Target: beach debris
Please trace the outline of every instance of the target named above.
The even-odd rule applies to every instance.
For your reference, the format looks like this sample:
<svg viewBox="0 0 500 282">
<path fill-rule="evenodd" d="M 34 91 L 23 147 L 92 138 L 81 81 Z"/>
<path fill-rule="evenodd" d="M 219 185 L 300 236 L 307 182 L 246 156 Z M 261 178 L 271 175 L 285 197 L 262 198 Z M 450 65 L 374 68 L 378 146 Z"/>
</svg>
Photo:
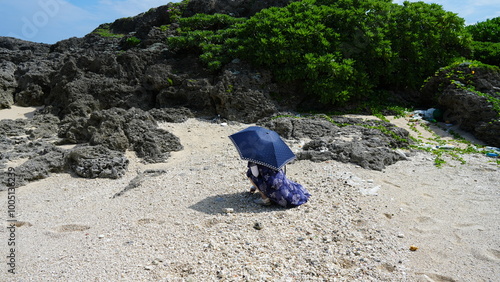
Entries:
<svg viewBox="0 0 500 282">
<path fill-rule="evenodd" d="M 423 144 L 418 146 L 419 148 L 426 149 L 430 149 L 432 150 L 437 149 L 448 150 L 452 150 L 456 148 L 456 146 L 450 144 L 440 145 L 436 145 L 425 143 Z"/>
<path fill-rule="evenodd" d="M 232 208 L 223 208 L 223 212 L 227 214 L 234 213 L 234 209 Z"/>
<path fill-rule="evenodd" d="M 498 158 L 500 155 L 500 148 L 495 147 L 491 147 L 489 146 L 484 149 L 487 150 L 486 156 L 494 158 Z"/>
<path fill-rule="evenodd" d="M 378 186 L 373 186 L 375 187 L 365 189 L 361 188 L 360 189 L 361 194 L 365 195 L 366 196 L 377 196 L 378 194 L 379 189 L 380 191 L 381 186 L 377 185 Z"/>
<path fill-rule="evenodd" d="M 151 262 L 153 266 L 154 265 L 159 265 L 164 261 L 161 259 L 157 258 L 155 259 Z"/>
<path fill-rule="evenodd" d="M 414 251 L 413 252 L 418 250 L 419 248 L 419 247 L 412 245 L 411 245 L 409 249 L 410 251 Z"/>
<path fill-rule="evenodd" d="M 444 145 L 440 145 L 436 146 L 436 148 L 441 149 L 448 149 L 450 150 L 455 148 L 455 146 L 448 144 Z"/>
<path fill-rule="evenodd" d="M 256 222 L 253 227 L 254 229 L 259 230 L 263 229 L 263 226 L 260 222 Z"/>
<path fill-rule="evenodd" d="M 412 116 L 412 120 L 419 120 L 423 119 L 431 122 L 435 122 L 443 117 L 443 113 L 441 110 L 433 108 L 429 108 L 431 109 L 423 110 L 418 110 L 414 111 L 411 115 Z"/>
</svg>

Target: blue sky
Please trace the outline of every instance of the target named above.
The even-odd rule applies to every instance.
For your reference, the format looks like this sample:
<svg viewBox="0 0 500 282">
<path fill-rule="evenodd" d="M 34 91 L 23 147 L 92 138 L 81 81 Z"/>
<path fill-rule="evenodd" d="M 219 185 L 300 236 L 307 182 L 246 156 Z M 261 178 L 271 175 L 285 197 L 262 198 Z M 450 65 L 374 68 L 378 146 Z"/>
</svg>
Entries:
<svg viewBox="0 0 500 282">
<path fill-rule="evenodd" d="M 75 36 L 82 37 L 96 28 L 99 24 L 111 22 L 119 18 L 133 16 L 157 6 L 165 5 L 170 2 L 179 2 L 179 0 L 59 0 L 0 0 L 0 36 L 8 36 L 36 42 L 52 43 Z M 500 0 L 435 0 L 433 1 L 423 1 L 429 3 L 436 3 L 442 5 L 445 10 L 451 11 L 466 19 L 466 24 L 473 24 L 479 21 L 500 16 Z M 393 3 L 402 3 L 403 1 L 394 0 Z"/>
</svg>

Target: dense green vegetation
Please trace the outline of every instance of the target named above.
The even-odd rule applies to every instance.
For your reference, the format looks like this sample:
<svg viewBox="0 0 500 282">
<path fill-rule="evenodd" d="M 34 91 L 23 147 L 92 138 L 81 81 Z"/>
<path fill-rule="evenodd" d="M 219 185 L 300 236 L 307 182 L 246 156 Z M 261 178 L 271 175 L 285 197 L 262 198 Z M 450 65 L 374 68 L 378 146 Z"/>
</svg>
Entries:
<svg viewBox="0 0 500 282">
<path fill-rule="evenodd" d="M 493 65 L 500 66 L 500 17 L 496 17 L 498 18 L 489 19 L 483 22 L 480 22 L 466 27 L 466 30 L 471 34 L 473 41 L 471 46 L 473 51 L 472 56 L 474 59 L 480 61 L 484 63 Z"/>
<path fill-rule="evenodd" d="M 500 43 L 500 17 L 496 17 L 498 18 L 489 19 L 483 22 L 480 22 L 473 25 L 466 26 L 467 31 L 471 34 L 474 41 Z"/>
<path fill-rule="evenodd" d="M 246 60 L 255 66 L 269 68 L 280 82 L 295 82 L 302 86 L 303 92 L 327 104 L 337 104 L 349 101 L 369 101 L 381 96 L 381 90 L 416 90 L 439 68 L 447 66 L 460 59 L 473 57 L 492 65 L 498 58 L 499 47 L 491 44 L 499 44 L 499 20 L 487 21 L 486 27 L 479 23 L 465 28 L 464 20 L 453 13 L 443 10 L 440 5 L 420 2 L 406 2 L 402 5 L 395 4 L 390 0 L 302 0 L 281 8 L 274 7 L 265 9 L 249 18 L 236 18 L 222 14 L 209 15 L 199 14 L 188 18 L 178 17 L 177 36 L 167 39 L 171 48 L 178 53 L 197 53 L 210 71 L 216 71 L 235 58 Z"/>
</svg>

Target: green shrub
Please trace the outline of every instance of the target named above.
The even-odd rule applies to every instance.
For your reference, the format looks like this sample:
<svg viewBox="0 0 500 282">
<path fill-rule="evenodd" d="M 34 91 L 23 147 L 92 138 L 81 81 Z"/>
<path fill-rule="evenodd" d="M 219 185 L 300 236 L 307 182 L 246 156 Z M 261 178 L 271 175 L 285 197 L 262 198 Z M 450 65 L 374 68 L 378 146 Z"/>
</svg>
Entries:
<svg viewBox="0 0 500 282">
<path fill-rule="evenodd" d="M 231 60 L 230 52 L 225 44 L 226 41 L 235 40 L 234 29 L 231 27 L 247 20 L 244 18 L 235 18 L 228 15 L 216 14 L 212 15 L 198 14 L 192 17 L 186 18 L 182 18 L 178 21 L 180 26 L 178 30 L 179 36 L 169 37 L 166 41 L 174 51 L 188 53 L 198 53 L 202 62 L 206 64 L 209 69 L 215 71 L 219 69 Z"/>
<path fill-rule="evenodd" d="M 487 64 L 493 65 L 500 66 L 500 43 L 474 41 L 471 45 L 472 51 L 472 58 Z"/>
<path fill-rule="evenodd" d="M 179 18 L 180 29 L 184 32 L 196 30 L 210 30 L 217 31 L 215 30 L 225 29 L 237 23 L 245 21 L 245 18 L 237 18 L 224 14 L 215 14 L 211 15 L 203 14 L 197 14 L 193 16 L 186 18 Z"/>
<path fill-rule="evenodd" d="M 466 29 L 471 35 L 474 41 L 487 42 L 500 43 L 500 16 L 495 18 L 491 19 L 471 25 L 467 26 Z"/>
<path fill-rule="evenodd" d="M 122 34 L 116 34 L 111 32 L 109 28 L 98 28 L 92 33 L 97 34 L 103 37 L 116 38 L 121 38 L 125 36 Z"/>
<path fill-rule="evenodd" d="M 466 26 L 467 33 L 468 31 L 472 37 L 473 41 L 471 45 L 472 53 L 472 58 L 487 64 L 500 66 L 500 17 L 496 17 L 498 18 L 489 19 L 483 22 L 479 22 L 473 25 Z"/>
<path fill-rule="evenodd" d="M 142 41 L 138 38 L 134 36 L 127 38 L 126 41 L 127 45 L 131 47 L 133 47 L 139 45 L 141 42 Z"/>
<path fill-rule="evenodd" d="M 369 93 L 374 85 L 371 77 L 357 59 L 357 55 L 368 49 L 368 46 L 359 46 L 362 50 L 356 50 L 351 35 L 356 33 L 359 25 L 347 22 L 352 18 L 349 10 L 343 10 L 333 5 L 316 5 L 314 1 L 293 2 L 285 8 L 272 8 L 261 11 L 238 28 L 237 35 L 240 39 L 237 45 L 230 47 L 234 51 L 234 55 L 251 62 L 256 65 L 271 69 L 279 81 L 302 81 L 304 92 L 315 95 L 324 103 L 333 103 L 344 102 L 357 95 Z"/>
<path fill-rule="evenodd" d="M 391 75 L 384 78 L 389 79 L 387 84 L 401 88 L 407 86 L 413 89 L 417 89 L 427 77 L 441 67 L 447 66 L 457 58 L 468 55 L 468 46 L 470 39 L 464 28 L 464 20 L 451 12 L 444 11 L 439 4 L 428 4 L 421 2 L 404 2 L 404 4 L 393 10 L 388 34 L 392 49 L 398 54 L 392 58 L 391 66 L 392 70 Z"/>
<path fill-rule="evenodd" d="M 168 3 L 169 7 L 166 12 L 168 13 L 170 20 L 170 22 L 177 22 L 181 17 L 183 13 L 189 2 L 189 0 L 182 0 L 182 1 L 175 3 Z"/>
<path fill-rule="evenodd" d="M 454 58 L 466 54 L 469 37 L 464 31 L 464 20 L 452 13 L 444 11 L 440 5 L 420 2 L 414 3 L 406 2 L 402 5 L 393 4 L 391 0 L 302 0 L 281 8 L 274 7 L 263 10 L 248 19 L 234 18 L 227 15 L 196 15 L 192 17 L 179 19 L 179 36 L 167 39 L 170 46 L 179 52 L 197 52 L 204 63 L 212 70 L 219 69 L 233 58 L 241 58 L 256 66 L 270 69 L 278 80 L 284 82 L 300 82 L 305 94 L 313 96 L 325 103 L 332 104 L 353 100 L 366 100 L 379 89 L 418 89 L 426 77 L 432 75 L 435 70 L 452 62 Z"/>
</svg>

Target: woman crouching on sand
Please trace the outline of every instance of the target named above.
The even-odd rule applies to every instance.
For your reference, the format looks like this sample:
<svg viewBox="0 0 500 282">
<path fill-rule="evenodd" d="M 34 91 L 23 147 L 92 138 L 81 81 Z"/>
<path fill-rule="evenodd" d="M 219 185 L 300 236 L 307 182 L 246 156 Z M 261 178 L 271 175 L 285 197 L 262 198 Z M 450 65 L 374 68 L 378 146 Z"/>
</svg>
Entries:
<svg viewBox="0 0 500 282">
<path fill-rule="evenodd" d="M 303 186 L 288 179 L 283 171 L 284 170 L 275 170 L 249 161 L 247 175 L 253 185 L 250 191 L 252 194 L 258 189 L 262 197 L 255 202 L 262 205 L 270 205 L 274 203 L 286 208 L 295 207 L 306 203 L 311 195 Z"/>
</svg>

